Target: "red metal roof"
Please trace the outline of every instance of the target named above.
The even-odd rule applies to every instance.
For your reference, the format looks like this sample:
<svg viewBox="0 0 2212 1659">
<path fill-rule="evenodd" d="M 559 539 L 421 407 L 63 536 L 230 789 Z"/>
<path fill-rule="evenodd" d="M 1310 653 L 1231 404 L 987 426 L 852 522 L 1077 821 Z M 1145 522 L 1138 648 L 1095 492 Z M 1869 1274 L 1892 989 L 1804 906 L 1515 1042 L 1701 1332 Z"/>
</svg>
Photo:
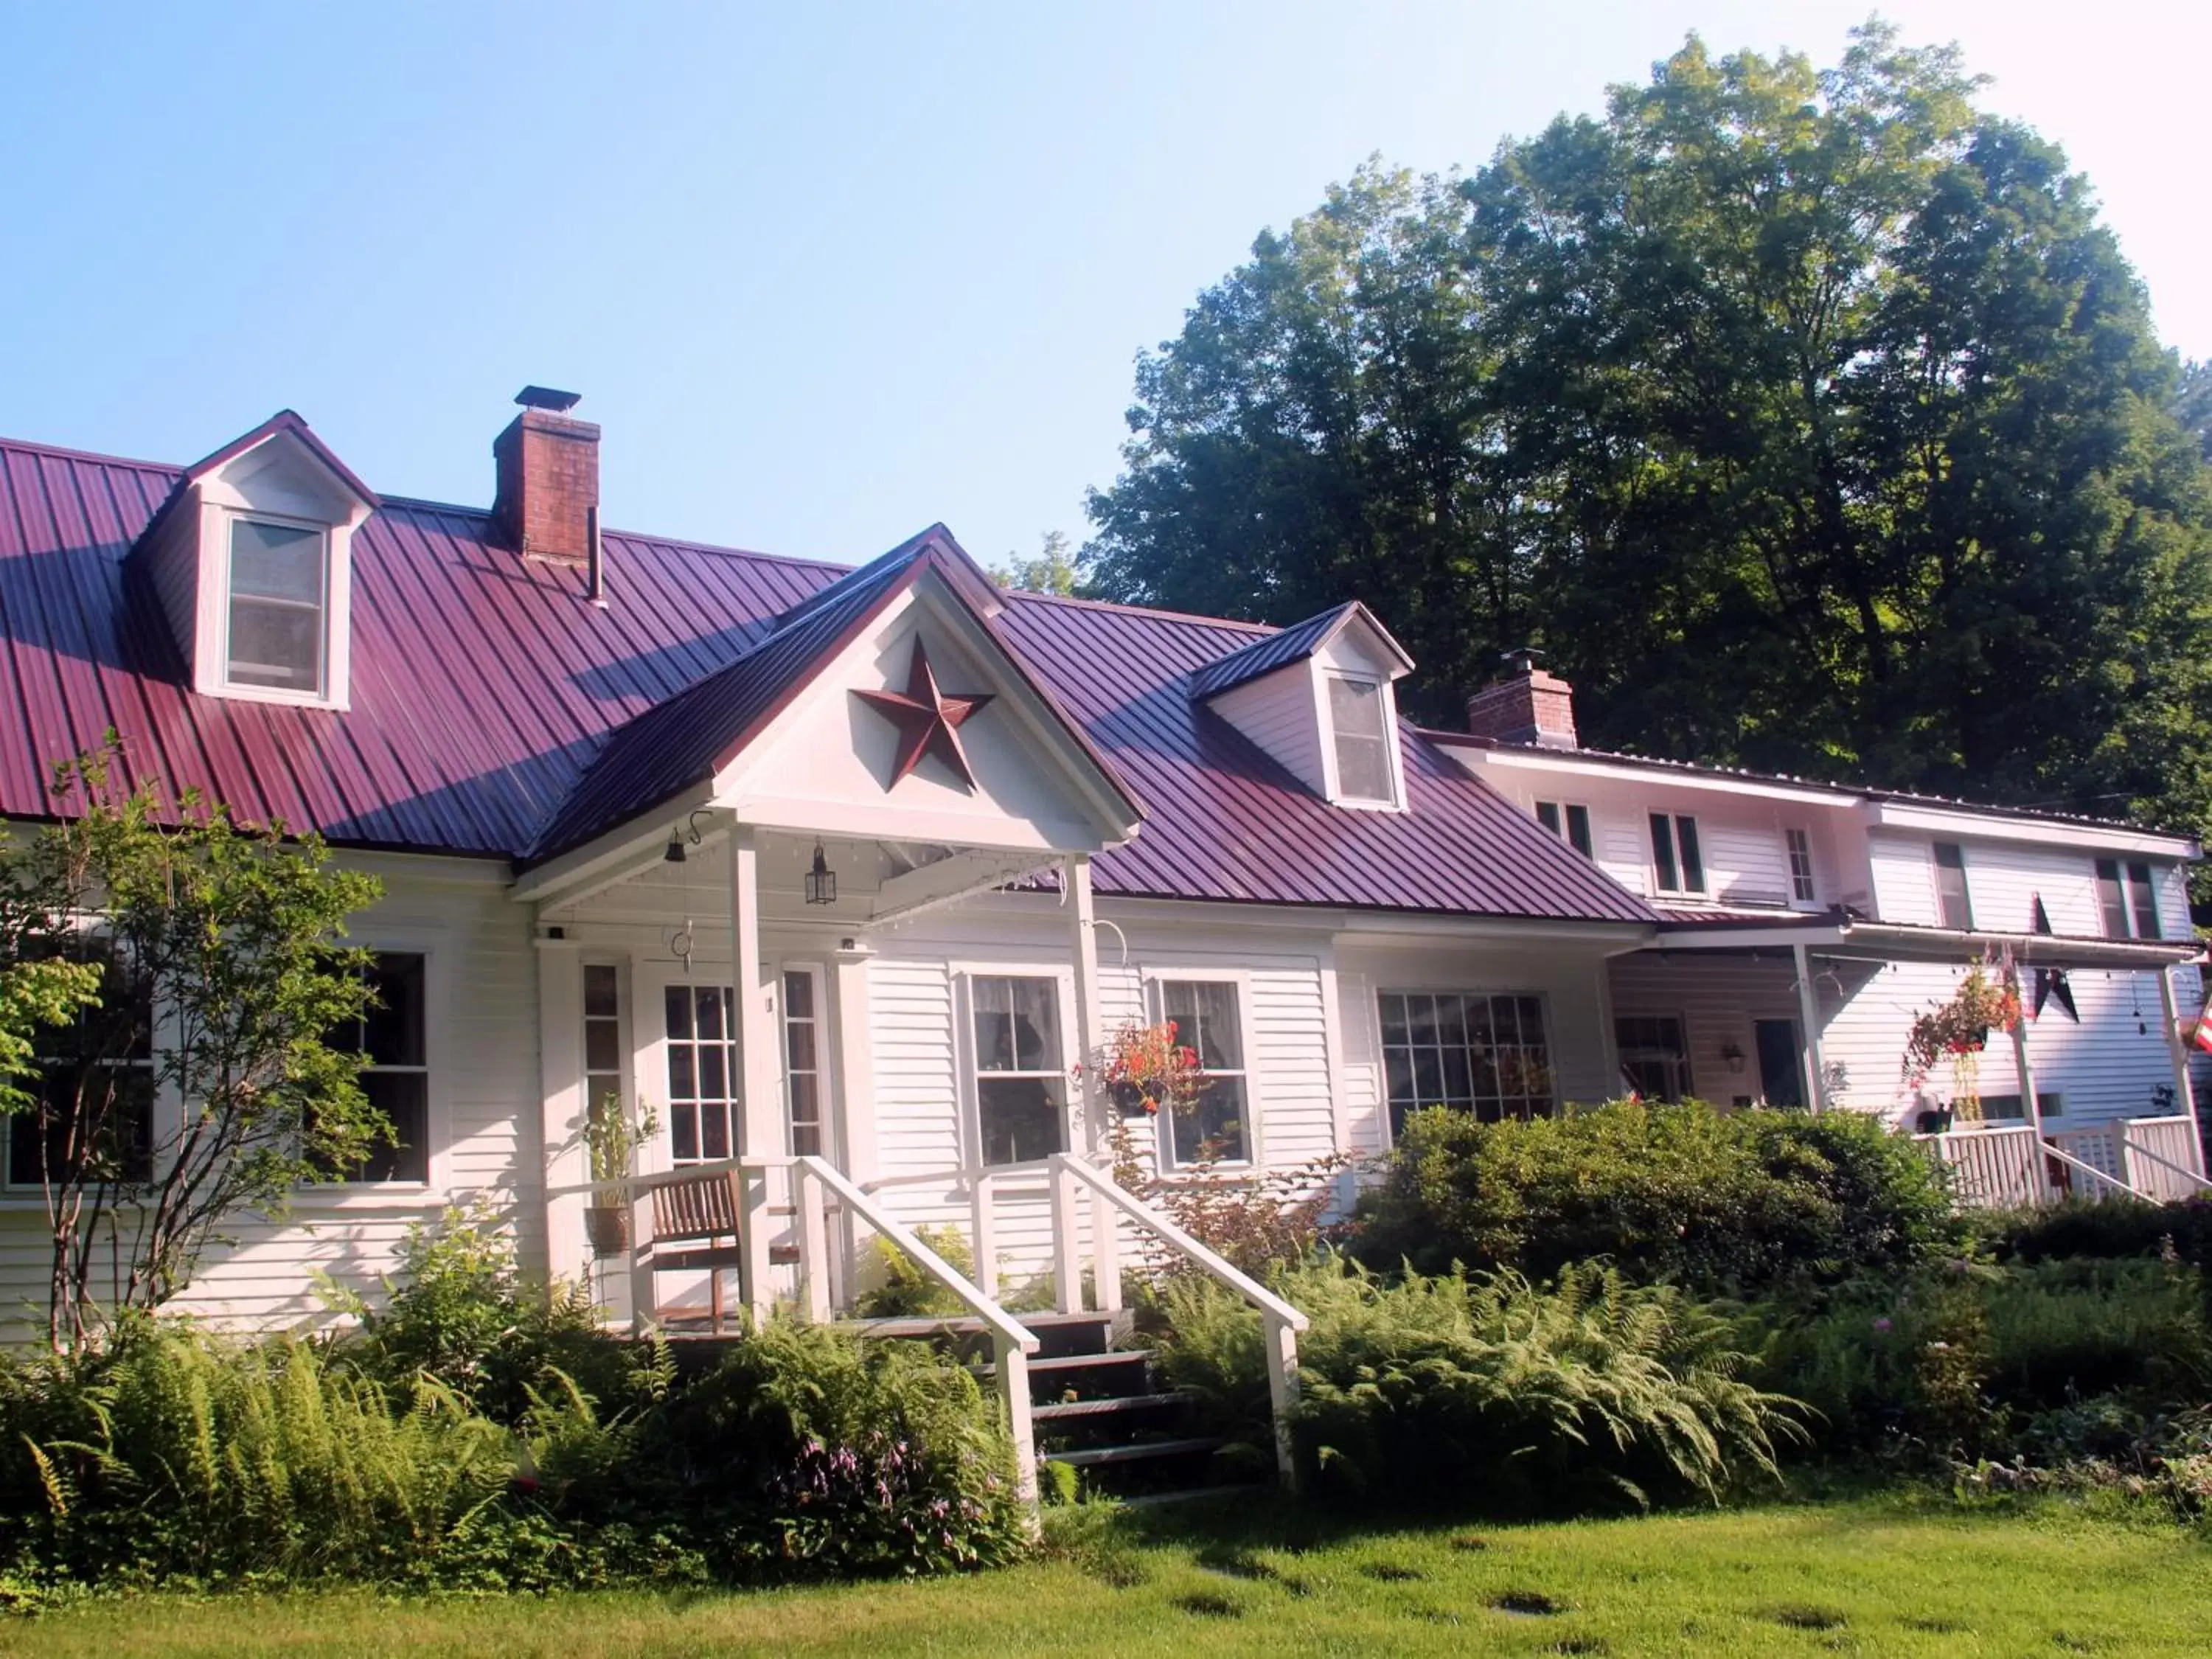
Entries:
<svg viewBox="0 0 2212 1659">
<path fill-rule="evenodd" d="M 195 783 L 246 822 L 276 822 L 346 844 L 520 860 L 559 839 L 565 823 L 653 804 L 652 742 L 612 734 L 651 708 L 714 707 L 720 736 L 757 693 L 743 673 L 679 699 L 748 655 L 784 614 L 846 574 L 837 567 L 617 532 L 605 533 L 610 605 L 590 604 L 577 570 L 523 559 L 492 542 L 489 512 L 387 496 L 355 538 L 351 706 L 343 713 L 196 696 L 152 592 L 123 556 L 185 476 L 179 469 L 0 441 L 0 815 L 46 817 L 49 765 L 118 732 L 131 769 L 172 793 Z M 1390 813 L 1329 807 L 1188 693 L 1189 672 L 1266 637 L 1251 626 L 1029 595 L 1011 595 L 993 624 L 1023 667 L 1148 805 L 1142 834 L 1096 864 L 1100 890 L 1170 897 L 1649 922 L 1653 912 L 1409 730 L 1403 738 L 1411 811 Z"/>
</svg>

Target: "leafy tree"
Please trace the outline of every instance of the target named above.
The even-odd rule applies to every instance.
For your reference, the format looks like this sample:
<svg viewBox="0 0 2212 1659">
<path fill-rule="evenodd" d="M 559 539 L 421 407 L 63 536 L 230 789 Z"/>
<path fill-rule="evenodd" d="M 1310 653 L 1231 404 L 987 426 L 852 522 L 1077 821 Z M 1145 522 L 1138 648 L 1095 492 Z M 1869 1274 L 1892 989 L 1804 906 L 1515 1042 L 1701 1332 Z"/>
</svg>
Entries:
<svg viewBox="0 0 2212 1659">
<path fill-rule="evenodd" d="M 1038 556 L 1025 561 L 1010 553 L 1007 564 L 989 566 L 987 573 L 1000 587 L 1059 596 L 1079 595 L 1085 591 L 1085 562 L 1080 555 L 1070 554 L 1068 536 L 1060 531 L 1044 532 Z"/>
<path fill-rule="evenodd" d="M 166 817 L 152 787 L 128 787 L 111 746 L 55 769 L 56 823 L 0 847 L 0 1018 L 7 1093 L 0 1096 L 15 1180 L 40 1187 L 52 1240 L 47 1336 L 55 1346 L 79 1345 L 105 1316 L 155 1309 L 189 1284 L 206 1245 L 240 1212 L 281 1214 L 296 1188 L 353 1168 L 393 1131 L 356 1084 L 360 1061 L 330 1036 L 361 1018 L 371 999 L 364 953 L 338 945 L 347 918 L 378 896 L 374 878 L 332 868 L 321 842 L 234 827 L 224 810 L 188 793 Z"/>
<path fill-rule="evenodd" d="M 2174 416 L 2185 429 L 2196 436 L 2205 459 L 2212 462 L 2212 362 L 2191 362 L 2185 366 L 2172 407 Z"/>
<path fill-rule="evenodd" d="M 1112 595 L 1290 622 L 1349 595 L 1364 599 L 1406 641 L 1425 672 L 1415 709 L 1442 715 L 1514 645 L 1537 642 L 1577 684 L 1588 742 L 2022 801 L 2131 808 L 2195 827 L 2212 817 L 2212 489 L 2197 445 L 2173 416 L 2177 366 L 2154 339 L 2142 289 L 2057 149 L 1978 110 L 1955 51 L 1908 49 L 1877 22 L 1826 72 L 1797 55 L 1711 57 L 1694 37 L 1643 86 L 1614 88 L 1603 119 L 1560 119 L 1466 179 L 1416 180 L 1370 166 L 1198 301 L 1178 337 L 1141 361 L 1122 477 L 1091 498 L 1100 586 Z"/>
</svg>

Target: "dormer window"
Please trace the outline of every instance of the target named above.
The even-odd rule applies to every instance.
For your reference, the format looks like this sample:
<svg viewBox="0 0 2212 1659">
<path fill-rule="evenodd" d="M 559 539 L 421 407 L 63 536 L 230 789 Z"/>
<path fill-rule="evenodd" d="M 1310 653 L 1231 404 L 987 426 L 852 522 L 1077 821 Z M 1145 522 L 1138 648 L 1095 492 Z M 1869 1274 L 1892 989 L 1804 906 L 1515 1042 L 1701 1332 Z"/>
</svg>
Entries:
<svg viewBox="0 0 2212 1659">
<path fill-rule="evenodd" d="M 314 699 L 323 696 L 326 653 L 327 570 L 326 535 L 324 528 L 243 515 L 230 521 L 226 672 L 228 684 L 293 692 Z"/>
<path fill-rule="evenodd" d="M 1382 686 L 1375 682 L 1333 674 L 1327 677 L 1339 797 L 1349 800 L 1388 803 L 1395 801 L 1388 721 Z"/>
</svg>

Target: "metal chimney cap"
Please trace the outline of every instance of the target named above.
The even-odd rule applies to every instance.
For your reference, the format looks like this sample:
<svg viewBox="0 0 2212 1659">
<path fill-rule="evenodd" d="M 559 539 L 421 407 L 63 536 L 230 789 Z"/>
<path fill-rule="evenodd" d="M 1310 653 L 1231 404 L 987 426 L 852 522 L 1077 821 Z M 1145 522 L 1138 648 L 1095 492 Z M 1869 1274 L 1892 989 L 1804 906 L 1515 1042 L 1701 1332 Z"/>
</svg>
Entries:
<svg viewBox="0 0 2212 1659">
<path fill-rule="evenodd" d="M 1522 647 L 1501 653 L 1501 659 L 1518 673 L 1525 675 L 1537 672 L 1541 659 L 1547 654 L 1543 649 L 1531 647 Z"/>
<path fill-rule="evenodd" d="M 581 394 L 528 384 L 513 399 L 517 404 L 560 413 L 571 410 L 580 401 Z"/>
</svg>

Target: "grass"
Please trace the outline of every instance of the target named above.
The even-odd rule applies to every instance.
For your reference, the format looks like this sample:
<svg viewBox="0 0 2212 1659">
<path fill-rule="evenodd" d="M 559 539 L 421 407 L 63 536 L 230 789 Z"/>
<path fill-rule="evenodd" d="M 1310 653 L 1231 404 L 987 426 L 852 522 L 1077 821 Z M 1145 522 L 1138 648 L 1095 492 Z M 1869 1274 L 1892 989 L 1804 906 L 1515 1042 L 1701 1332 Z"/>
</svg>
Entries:
<svg viewBox="0 0 2212 1659">
<path fill-rule="evenodd" d="M 28 1656 L 249 1655 L 322 1651 L 356 1655 L 772 1653 L 897 1655 L 1051 1650 L 1059 1655 L 1547 1654 L 2201 1654 L 2212 1543 L 2183 1528 L 2050 1504 L 2015 1512 L 1961 1512 L 1927 1500 L 1882 1499 L 1590 1522 L 1348 1531 L 1289 1511 L 1130 1522 L 1087 1515 L 1060 1532 L 1057 1558 L 972 1578 L 749 1594 L 599 1594 L 542 1600 L 396 1601 L 350 1593 L 111 1601 L 0 1626 L 0 1652 Z"/>
</svg>

